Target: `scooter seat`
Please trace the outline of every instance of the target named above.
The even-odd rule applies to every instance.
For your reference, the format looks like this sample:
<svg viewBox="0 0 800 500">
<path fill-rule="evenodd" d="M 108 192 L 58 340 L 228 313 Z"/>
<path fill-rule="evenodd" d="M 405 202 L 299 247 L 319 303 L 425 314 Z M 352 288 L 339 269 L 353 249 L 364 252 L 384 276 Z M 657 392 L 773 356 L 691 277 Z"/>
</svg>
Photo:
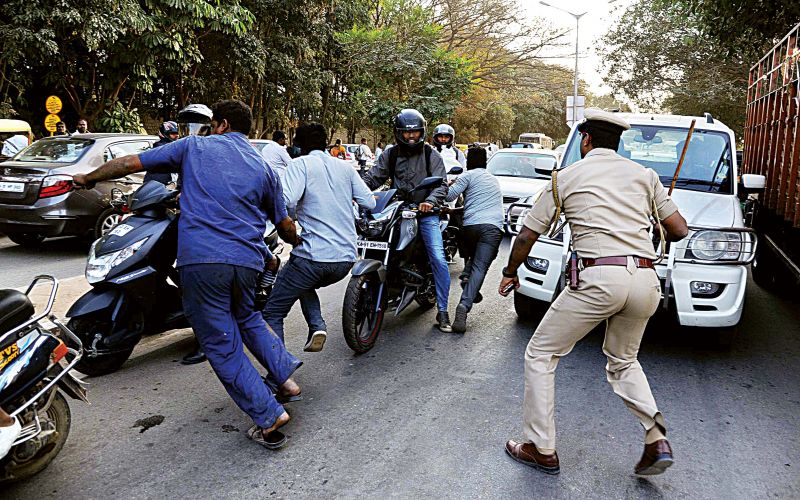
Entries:
<svg viewBox="0 0 800 500">
<path fill-rule="evenodd" d="M 0 334 L 4 333 L 20 325 L 32 317 L 35 311 L 34 307 L 27 295 L 19 291 L 10 289 L 0 290 Z"/>
</svg>

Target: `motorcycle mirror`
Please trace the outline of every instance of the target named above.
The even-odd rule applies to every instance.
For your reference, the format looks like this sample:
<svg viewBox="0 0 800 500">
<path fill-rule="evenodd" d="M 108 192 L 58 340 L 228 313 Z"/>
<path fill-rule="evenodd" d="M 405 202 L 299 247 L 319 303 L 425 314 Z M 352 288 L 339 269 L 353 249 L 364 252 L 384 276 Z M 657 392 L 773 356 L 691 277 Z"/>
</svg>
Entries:
<svg viewBox="0 0 800 500">
<path fill-rule="evenodd" d="M 463 174 L 463 167 L 457 166 L 453 166 L 448 172 L 449 175 L 460 175 L 462 172 Z"/>
</svg>

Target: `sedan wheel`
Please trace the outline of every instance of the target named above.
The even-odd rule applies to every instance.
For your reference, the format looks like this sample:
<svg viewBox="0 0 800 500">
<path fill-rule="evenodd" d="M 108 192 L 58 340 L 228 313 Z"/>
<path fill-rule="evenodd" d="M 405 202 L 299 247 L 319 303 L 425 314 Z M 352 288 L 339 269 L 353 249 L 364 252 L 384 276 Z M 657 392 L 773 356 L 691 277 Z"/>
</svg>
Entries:
<svg viewBox="0 0 800 500">
<path fill-rule="evenodd" d="M 122 214 L 116 208 L 109 208 L 104 210 L 98 218 L 95 229 L 95 237 L 98 238 L 103 237 L 121 221 Z"/>
</svg>

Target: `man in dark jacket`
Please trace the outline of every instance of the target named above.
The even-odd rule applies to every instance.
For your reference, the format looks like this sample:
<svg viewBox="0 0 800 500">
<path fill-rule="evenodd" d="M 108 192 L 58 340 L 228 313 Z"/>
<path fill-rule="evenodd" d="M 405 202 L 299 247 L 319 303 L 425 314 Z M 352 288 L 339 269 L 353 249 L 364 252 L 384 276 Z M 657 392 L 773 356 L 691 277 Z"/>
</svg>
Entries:
<svg viewBox="0 0 800 500">
<path fill-rule="evenodd" d="M 433 273 L 438 308 L 437 321 L 439 329 L 444 332 L 452 331 L 447 308 L 450 283 L 450 279 L 438 217 L 426 213 L 443 204 L 447 193 L 446 172 L 443 160 L 437 151 L 425 143 L 426 129 L 426 119 L 415 109 L 404 109 L 394 119 L 394 131 L 397 145 L 384 151 L 377 162 L 365 176 L 364 180 L 371 189 L 376 189 L 390 179 L 395 188 L 410 193 L 424 178 L 433 176 L 442 178 L 441 185 L 432 190 L 425 200 L 419 206 L 420 216 L 418 220 L 420 233 L 425 244 Z"/>
</svg>

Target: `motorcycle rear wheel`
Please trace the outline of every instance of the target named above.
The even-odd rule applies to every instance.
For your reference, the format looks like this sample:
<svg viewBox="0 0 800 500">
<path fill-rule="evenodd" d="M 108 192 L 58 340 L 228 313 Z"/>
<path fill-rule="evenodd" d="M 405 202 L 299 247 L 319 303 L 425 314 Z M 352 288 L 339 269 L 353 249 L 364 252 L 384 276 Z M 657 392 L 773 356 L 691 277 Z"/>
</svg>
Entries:
<svg viewBox="0 0 800 500">
<path fill-rule="evenodd" d="M 14 459 L 17 447 L 23 446 L 27 443 L 22 443 L 11 449 L 7 455 L 0 462 L 0 483 L 21 481 L 29 478 L 40 472 L 48 466 L 60 452 L 69 436 L 71 424 L 71 412 L 67 401 L 60 392 L 56 392 L 50 407 L 45 411 L 39 411 L 39 417 L 44 423 L 48 421 L 52 422 L 55 432 L 50 436 L 45 444 L 29 459 L 18 462 Z"/>
<path fill-rule="evenodd" d="M 75 367 L 76 370 L 91 377 L 109 374 L 118 370 L 130 356 L 135 346 L 113 351 L 101 352 L 96 356 L 90 356 L 92 342 L 94 337 L 93 332 L 101 331 L 110 327 L 109 323 L 91 316 L 70 319 L 67 326 L 80 338 L 84 345 L 84 355 Z M 111 332 L 103 332 L 104 337 Z"/>
<path fill-rule="evenodd" d="M 380 286 L 380 281 L 376 275 L 355 276 L 351 278 L 346 290 L 343 303 L 342 320 L 343 331 L 346 343 L 355 353 L 360 354 L 367 352 L 374 346 L 381 328 L 385 306 L 379 311 L 375 312 Z M 381 302 L 386 303 L 385 294 Z"/>
</svg>

